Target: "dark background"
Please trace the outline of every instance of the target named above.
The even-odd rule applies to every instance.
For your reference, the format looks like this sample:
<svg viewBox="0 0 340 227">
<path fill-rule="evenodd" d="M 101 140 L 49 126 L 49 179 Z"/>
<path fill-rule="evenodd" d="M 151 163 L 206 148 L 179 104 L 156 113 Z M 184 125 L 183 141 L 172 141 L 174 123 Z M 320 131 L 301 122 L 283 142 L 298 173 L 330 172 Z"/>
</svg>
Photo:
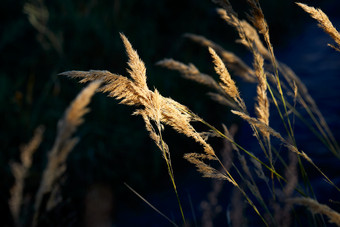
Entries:
<svg viewBox="0 0 340 227">
<path fill-rule="evenodd" d="M 146 64 L 149 88 L 156 87 L 163 96 L 170 97 L 185 105 L 207 121 L 220 128 L 221 123 L 238 122 L 227 109 L 211 101 L 205 94 L 209 89 L 180 78 L 177 73 L 155 66 L 156 61 L 166 58 L 173 58 L 187 63 L 192 62 L 203 72 L 213 75 L 213 67 L 207 50 L 184 38 L 183 34 L 188 32 L 203 35 L 244 58 L 251 65 L 251 57 L 244 48 L 235 43 L 236 33 L 217 16 L 215 5 L 208 0 L 166 0 L 154 1 L 150 0 L 78 1 L 61 0 L 44 2 L 49 12 L 47 26 L 62 44 L 58 50 L 32 26 L 23 10 L 26 1 L 2 0 L 0 12 L 0 141 L 1 213 L 9 213 L 7 204 L 10 188 L 14 182 L 9 166 L 9 160 L 18 160 L 20 145 L 28 142 L 37 126 L 45 125 L 46 129 L 43 143 L 34 156 L 34 162 L 25 187 L 25 194 L 34 195 L 46 162 L 46 153 L 52 146 L 56 133 L 56 126 L 64 111 L 83 86 L 72 80 L 56 75 L 64 71 L 98 69 L 126 75 L 127 57 L 118 33 L 123 31 Z M 147 134 L 142 119 L 131 115 L 133 108 L 118 105 L 117 101 L 97 93 L 90 105 L 92 111 L 85 116 L 86 121 L 75 134 L 82 139 L 68 157 L 66 178 L 62 186 L 64 200 L 55 210 L 46 215 L 44 221 L 50 225 L 72 226 L 83 224 L 87 192 L 98 185 L 112 197 L 113 207 L 111 213 L 113 221 L 117 226 L 165 226 L 167 222 L 127 189 L 122 182 L 126 182 L 143 195 L 167 215 L 181 223 L 177 205 L 164 162 L 159 151 Z M 338 57 L 326 44 L 332 41 L 319 29 L 311 18 L 291 1 L 282 0 L 278 1 L 267 0 L 261 2 L 264 13 L 270 27 L 270 33 L 277 56 L 302 74 L 302 78 L 311 88 L 311 94 L 320 98 L 319 104 L 324 105 L 324 114 L 329 116 L 330 124 L 339 140 L 339 127 L 336 123 L 340 114 L 337 101 L 339 97 L 339 86 L 333 85 L 339 82 Z M 200 220 L 200 203 L 210 188 L 210 180 L 200 178 L 199 174 L 182 157 L 184 153 L 201 149 L 190 140 L 167 129 L 164 137 L 172 153 L 175 175 L 183 205 L 191 220 L 189 196 Z M 301 1 L 324 10 L 336 26 L 340 26 L 337 14 L 340 8 L 337 0 L 313 1 Z M 249 10 L 245 1 L 231 1 L 242 19 Z M 320 90 L 320 83 L 325 82 L 325 77 L 318 77 L 318 73 L 330 75 L 333 80 Z M 313 147 L 305 137 L 300 139 L 307 145 Z M 241 91 L 246 88 L 242 81 L 238 81 Z M 12 224 L 8 214 L 3 223 Z M 221 142 L 214 140 L 214 145 L 219 149 Z M 331 55 L 335 60 L 324 60 Z M 252 96 L 245 98 L 253 101 Z M 244 90 L 244 95 L 251 94 Z M 228 186 L 226 193 L 231 191 Z"/>
</svg>

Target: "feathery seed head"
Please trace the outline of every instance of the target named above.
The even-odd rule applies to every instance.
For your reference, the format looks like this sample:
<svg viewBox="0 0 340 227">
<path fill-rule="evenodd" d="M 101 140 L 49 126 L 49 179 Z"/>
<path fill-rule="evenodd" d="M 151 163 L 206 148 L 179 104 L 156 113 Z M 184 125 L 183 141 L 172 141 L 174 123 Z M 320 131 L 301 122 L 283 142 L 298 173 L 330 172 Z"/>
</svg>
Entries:
<svg viewBox="0 0 340 227">
<path fill-rule="evenodd" d="M 120 36 L 123 42 L 129 59 L 128 64 L 130 68 L 128 71 L 130 75 L 138 86 L 142 87 L 146 89 L 147 89 L 146 79 L 146 68 L 144 62 L 140 59 L 138 54 L 136 50 L 134 50 L 131 44 L 124 34 L 120 33 Z"/>
<path fill-rule="evenodd" d="M 163 60 L 156 63 L 156 64 L 167 68 L 173 70 L 179 71 L 181 74 L 183 78 L 187 79 L 192 80 L 198 83 L 203 84 L 212 88 L 215 89 L 219 90 L 220 88 L 215 80 L 210 76 L 202 73 L 198 70 L 196 66 L 190 63 L 187 65 L 172 59 L 165 59 Z"/>
<path fill-rule="evenodd" d="M 214 68 L 217 74 L 219 75 L 222 82 L 221 85 L 224 89 L 227 94 L 231 97 L 236 100 L 239 95 L 239 93 L 234 81 L 232 80 L 230 75 L 223 62 L 221 59 L 213 49 L 209 47 L 209 51 L 213 59 L 214 67 Z"/>
<path fill-rule="evenodd" d="M 264 124 L 269 125 L 269 102 L 267 94 L 267 82 L 266 75 L 263 68 L 264 60 L 261 54 L 256 51 L 254 53 L 254 65 L 256 77 L 258 78 L 257 95 L 257 105 L 255 106 L 255 110 L 259 121 L 263 122 Z M 269 133 L 265 133 L 264 136 L 269 139 Z"/>
<path fill-rule="evenodd" d="M 329 222 L 337 225 L 340 226 L 340 214 L 329 207 L 327 205 L 321 204 L 317 201 L 313 199 L 309 198 L 293 198 L 288 200 L 288 202 L 289 202 L 305 206 L 310 209 L 311 212 L 313 213 L 322 214 L 326 215 L 329 219 Z"/>
<path fill-rule="evenodd" d="M 243 100 L 240 96 L 239 92 L 236 86 L 234 81 L 232 80 L 230 75 L 222 60 L 221 59 L 212 48 L 209 47 L 209 51 L 213 59 L 213 62 L 215 66 L 214 68 L 216 72 L 220 77 L 221 82 L 220 85 L 226 94 L 228 94 L 238 105 L 242 110 L 246 110 L 246 107 Z"/>
<path fill-rule="evenodd" d="M 330 44 L 328 45 L 330 46 L 338 51 L 340 51 L 340 34 L 337 30 L 333 25 L 326 14 L 320 9 L 318 9 L 314 8 L 302 3 L 295 3 L 299 6 L 305 11 L 311 15 L 311 17 L 318 21 L 318 26 L 322 28 L 328 35 L 330 35 L 333 40 L 337 43 L 338 47 L 336 47 Z"/>
<path fill-rule="evenodd" d="M 255 27 L 258 29 L 259 33 L 264 34 L 267 32 L 268 32 L 268 28 L 267 23 L 265 20 L 263 13 L 258 0 L 247 0 L 248 4 L 250 5 L 252 9 L 251 11 L 252 17 L 251 15 L 250 19 Z"/>
<path fill-rule="evenodd" d="M 150 136 L 159 146 L 162 145 L 158 134 L 163 127 L 162 123 L 170 126 L 180 133 L 192 138 L 203 146 L 206 153 L 210 155 L 216 155 L 211 147 L 199 134 L 190 123 L 192 121 L 196 121 L 201 120 L 196 115 L 192 114 L 188 108 L 172 99 L 163 97 L 157 90 L 151 91 L 148 87 L 146 81 L 146 70 L 144 64 L 126 37 L 122 34 L 120 34 L 124 44 L 129 59 L 128 62 L 130 69 L 128 71 L 132 79 L 119 75 L 113 74 L 107 71 L 92 71 L 86 72 L 70 71 L 61 74 L 76 78 L 81 78 L 81 82 L 94 80 L 99 78 L 103 80 L 105 85 L 99 90 L 102 92 L 108 92 L 110 97 L 121 100 L 120 104 L 135 106 L 140 108 L 134 111 L 133 115 L 141 115 L 145 121 L 146 127 L 150 134 Z M 177 69 L 183 70 L 187 73 L 198 73 L 197 68 L 192 65 L 187 66 L 172 60 L 166 60 L 158 64 L 170 65 Z M 158 128 L 158 133 L 152 126 L 151 121 L 155 122 Z M 205 80 L 207 84 L 208 79 L 203 76 L 199 76 Z"/>
<path fill-rule="evenodd" d="M 255 82 L 256 80 L 254 77 L 254 73 L 252 69 L 237 56 L 233 53 L 226 50 L 221 46 L 208 39 L 203 36 L 188 33 L 184 35 L 184 36 L 201 45 L 208 48 L 209 47 L 213 48 L 221 57 L 221 58 L 228 68 L 229 69 L 246 81 L 251 82 Z"/>
</svg>

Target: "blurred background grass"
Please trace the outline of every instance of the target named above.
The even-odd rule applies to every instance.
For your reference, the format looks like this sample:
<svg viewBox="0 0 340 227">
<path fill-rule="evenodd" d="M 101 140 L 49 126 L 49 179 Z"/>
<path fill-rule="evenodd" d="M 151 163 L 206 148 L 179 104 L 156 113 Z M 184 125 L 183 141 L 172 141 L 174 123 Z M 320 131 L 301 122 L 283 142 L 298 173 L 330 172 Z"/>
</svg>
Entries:
<svg viewBox="0 0 340 227">
<path fill-rule="evenodd" d="M 149 86 L 156 87 L 165 96 L 169 96 L 186 105 L 209 122 L 216 125 L 223 123 L 229 125 L 233 120 L 227 110 L 210 101 L 206 96 L 207 88 L 179 78 L 179 74 L 154 66 L 155 62 L 166 57 L 193 63 L 202 71 L 213 74 L 213 69 L 208 52 L 181 36 L 187 32 L 203 35 L 242 56 L 246 55 L 246 50 L 235 44 L 236 33 L 221 20 L 215 12 L 216 5 L 207 0 L 194 1 L 164 0 L 159 1 L 145 0 L 116 0 L 112 1 L 74 0 L 44 1 L 48 14 L 46 26 L 60 43 L 59 50 L 46 36 L 33 27 L 24 11 L 24 5 L 29 1 L 19 1 L 3 0 L 0 9 L 0 108 L 1 123 L 0 138 L 1 213 L 9 214 L 7 203 L 13 180 L 9 167 L 9 161 L 18 159 L 20 145 L 29 141 L 37 125 L 46 125 L 45 140 L 34 157 L 34 163 L 26 184 L 25 193 L 33 197 L 39 183 L 41 174 L 46 162 L 46 153 L 52 146 L 56 133 L 56 125 L 64 110 L 83 86 L 70 79 L 58 77 L 58 73 L 69 70 L 80 70 L 101 69 L 125 75 L 126 61 L 125 51 L 118 33 L 122 32 L 127 36 L 146 64 Z M 92 110 L 86 117 L 85 125 L 81 126 L 77 133 L 81 140 L 68 158 L 68 167 L 62 189 L 65 200 L 46 220 L 57 220 L 60 215 L 71 214 L 65 223 L 80 223 L 84 211 L 83 206 L 86 193 L 92 185 L 98 184 L 105 185 L 113 191 L 114 208 L 111 214 L 118 219 L 117 210 L 136 206 L 138 198 L 130 194 L 122 183 L 127 182 L 142 194 L 158 193 L 163 190 L 172 190 L 160 152 L 148 137 L 141 119 L 131 115 L 131 108 L 123 106 L 101 94 L 96 94 L 90 106 Z M 271 30 L 272 42 L 275 48 L 284 48 L 290 38 L 300 33 L 308 17 L 291 1 L 262 0 L 262 7 Z M 166 135 L 166 140 L 173 155 L 174 174 L 180 178 L 187 176 L 187 169 L 194 169 L 181 158 L 184 153 L 199 147 L 170 130 Z M 230 1 L 243 19 L 248 9 L 245 1 Z M 301 1 L 317 7 L 326 7 L 332 4 L 333 0 L 315 1 Z M 9 215 L 4 223 L 10 225 L 11 221 Z M 209 183 L 206 179 L 201 183 Z"/>
</svg>

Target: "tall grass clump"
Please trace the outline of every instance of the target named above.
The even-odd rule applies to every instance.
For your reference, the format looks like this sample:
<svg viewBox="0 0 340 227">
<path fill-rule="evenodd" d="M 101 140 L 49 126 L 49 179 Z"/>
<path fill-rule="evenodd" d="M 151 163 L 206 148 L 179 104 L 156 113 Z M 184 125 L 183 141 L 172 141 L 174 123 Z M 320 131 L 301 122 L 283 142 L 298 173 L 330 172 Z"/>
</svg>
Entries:
<svg viewBox="0 0 340 227">
<path fill-rule="evenodd" d="M 208 50 L 211 56 L 211 63 L 220 79 L 216 81 L 213 76 L 200 72 L 199 68 L 192 64 L 187 64 L 171 59 L 160 60 L 157 65 L 180 72 L 184 78 L 206 85 L 212 90 L 209 94 L 213 100 L 230 108 L 231 112 L 248 123 L 264 155 L 250 150 L 237 142 L 225 127 L 224 132 L 207 122 L 187 107 L 169 98 L 162 96 L 157 89 L 150 90 L 147 84 L 146 68 L 126 37 L 120 34 L 127 52 L 130 78 L 105 71 L 70 71 L 60 74 L 78 79 L 83 83 L 99 79 L 105 84 L 100 90 L 124 104 L 136 107 L 132 115 L 141 115 L 151 138 L 159 148 L 167 165 L 170 178 L 178 199 L 179 208 L 185 224 L 185 219 L 176 187 L 174 173 L 171 162 L 171 152 L 162 135 L 164 125 L 168 125 L 178 132 L 192 139 L 202 146 L 202 150 L 184 154 L 185 159 L 196 166 L 197 170 L 205 177 L 215 179 L 219 182 L 227 181 L 233 185 L 246 201 L 244 209 L 251 208 L 265 226 L 288 226 L 299 222 L 300 218 L 293 204 L 306 205 L 313 213 L 305 222 L 310 225 L 323 226 L 328 225 L 322 215 L 328 216 L 330 222 L 339 225 L 339 213 L 317 202 L 318 196 L 314 191 L 306 166 L 314 168 L 326 182 L 340 193 L 338 186 L 320 169 L 308 152 L 298 146 L 294 133 L 294 122 L 300 120 L 306 125 L 335 157 L 339 158 L 339 146 L 319 109 L 303 83 L 289 67 L 277 59 L 270 38 L 270 31 L 258 0 L 247 0 L 251 10 L 248 16 L 249 21 L 239 18 L 228 0 L 214 0 L 220 7 L 217 12 L 223 20 L 237 31 L 239 38 L 238 42 L 246 47 L 253 56 L 253 65 L 249 66 L 241 59 L 214 42 L 196 34 L 185 34 L 186 38 L 198 43 Z M 325 30 L 339 46 L 339 34 L 327 17 L 322 11 L 301 3 L 296 3 L 319 22 L 319 26 Z M 250 113 L 249 103 L 245 102 L 233 78 L 234 75 L 242 78 L 246 81 L 257 84 L 255 102 L 255 116 Z M 235 156 L 228 165 L 208 142 L 209 137 L 220 137 L 230 143 L 229 153 L 236 152 Z M 270 119 L 273 110 L 277 113 L 284 131 L 280 132 L 273 128 Z M 206 127 L 206 131 L 198 131 L 195 121 Z M 298 104 L 307 113 L 310 119 L 305 119 Z M 242 209 L 237 212 L 230 212 L 229 214 L 244 216 Z M 237 218 L 230 217 L 231 224 L 237 226 Z M 216 197 L 220 193 L 217 183 L 214 187 Z M 213 216 L 207 212 L 203 223 L 209 223 L 206 219 Z M 266 184 L 266 190 L 260 189 L 261 184 Z M 337 46 L 331 45 L 334 49 L 339 50 Z"/>
<path fill-rule="evenodd" d="M 63 117 L 59 120 L 56 138 L 52 147 L 48 154 L 46 167 L 43 171 L 39 186 L 35 196 L 35 200 L 30 202 L 34 204 L 34 210 L 32 218 L 23 216 L 23 212 L 27 214 L 27 205 L 24 201 L 23 196 L 24 183 L 33 161 L 33 155 L 43 140 L 44 127 L 42 126 L 37 128 L 31 141 L 26 145 L 22 147 L 20 157 L 20 162 L 13 162 L 11 168 L 15 179 L 15 183 L 11 193 L 10 204 L 10 208 L 15 222 L 17 226 L 31 226 L 27 223 L 32 219 L 32 226 L 37 226 L 41 217 L 58 205 L 62 199 L 60 189 L 62 178 L 66 170 L 66 160 L 69 154 L 79 141 L 79 137 L 72 137 L 77 129 L 84 121 L 84 115 L 89 112 L 88 104 L 102 82 L 94 81 L 81 91 L 66 110 Z"/>
<path fill-rule="evenodd" d="M 170 128 L 192 140 L 200 146 L 201 150 L 180 153 L 188 162 L 194 165 L 198 172 L 204 177 L 213 179 L 212 190 L 207 200 L 202 202 L 203 214 L 200 222 L 201 226 L 213 226 L 213 220 L 221 211 L 217 198 L 223 192 L 222 187 L 225 182 L 230 184 L 233 188 L 230 205 L 226 211 L 228 224 L 232 226 L 254 225 L 275 226 L 326 226 L 330 223 L 340 226 L 340 214 L 330 207 L 319 202 L 320 196 L 316 192 L 309 171 L 317 174 L 333 189 L 340 193 L 339 187 L 317 163 L 311 152 L 300 146 L 296 138 L 294 127 L 297 120 L 305 125 L 335 158 L 339 162 L 340 154 L 339 145 L 319 108 L 306 87 L 292 69 L 277 59 L 270 37 L 270 29 L 258 0 L 247 0 L 250 10 L 247 19 L 241 19 L 228 0 L 213 0 L 218 6 L 216 12 L 222 20 L 235 30 L 238 36 L 237 42 L 246 48 L 252 55 L 252 66 L 248 64 L 235 54 L 225 49 L 220 45 L 198 34 L 185 34 L 184 37 L 200 45 L 209 53 L 210 61 L 205 63 L 215 70 L 215 76 L 200 71 L 200 67 L 190 63 L 185 63 L 172 59 L 159 60 L 155 65 L 179 72 L 183 78 L 205 85 L 211 90 L 208 95 L 232 113 L 236 119 L 242 120 L 248 124 L 257 142 L 256 147 L 250 147 L 246 144 L 242 144 L 235 139 L 236 126 L 213 125 L 202 118 L 188 107 L 168 97 L 164 97 L 156 88 L 150 89 L 145 65 L 137 52 L 124 34 L 120 34 L 128 59 L 128 76 L 116 74 L 103 70 L 77 71 L 67 71 L 60 74 L 77 80 L 81 83 L 91 82 L 77 97 L 66 111 L 64 117 L 59 121 L 56 139 L 48 155 L 47 163 L 34 201 L 33 226 L 37 226 L 43 211 L 52 209 L 59 202 L 60 190 L 58 183 L 65 172 L 67 156 L 80 139 L 72 136 L 84 120 L 83 115 L 88 112 L 87 106 L 95 91 L 106 93 L 110 97 L 118 100 L 120 104 L 131 106 L 134 110 L 132 114 L 142 118 L 149 136 L 158 148 L 165 162 L 170 181 L 176 196 L 182 225 L 187 226 L 194 222 L 187 218 L 176 182 L 176 176 L 172 161 L 172 152 L 181 152 L 179 148 L 172 149 L 166 142 L 165 129 Z M 12 213 L 17 225 L 21 225 L 20 216 L 24 180 L 32 162 L 32 155 L 42 141 L 43 127 L 36 130 L 33 140 L 21 150 L 20 163 L 13 163 L 11 167 L 16 181 L 10 202 Z M 340 35 L 324 12 L 301 3 L 296 4 L 312 16 L 323 30 L 332 37 L 336 44 L 328 44 L 338 52 L 340 47 Z M 238 76 L 247 82 L 255 84 L 256 88 L 254 103 L 249 103 L 240 91 L 234 76 Z M 41 15 L 38 21 L 31 16 L 32 24 L 59 50 L 61 45 L 55 35 L 48 30 L 41 30 L 45 18 Z M 175 226 L 181 225 L 165 215 L 130 186 L 124 184 L 134 193 Z M 219 150 L 209 141 L 213 136 L 223 141 L 223 149 Z M 25 11 L 31 15 L 35 8 L 27 4 Z M 277 122 L 271 122 L 274 117 L 279 118 Z M 337 198 L 326 197 L 332 202 Z M 256 217 L 246 217 L 252 213 Z M 312 212 L 303 212 L 308 209 Z"/>
</svg>

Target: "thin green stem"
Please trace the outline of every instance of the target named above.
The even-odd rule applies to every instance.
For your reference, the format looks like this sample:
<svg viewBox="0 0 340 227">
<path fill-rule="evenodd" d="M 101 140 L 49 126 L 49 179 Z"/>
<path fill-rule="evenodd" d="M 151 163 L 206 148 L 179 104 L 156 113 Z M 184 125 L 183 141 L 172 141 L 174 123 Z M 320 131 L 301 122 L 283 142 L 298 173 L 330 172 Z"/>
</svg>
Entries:
<svg viewBox="0 0 340 227">
<path fill-rule="evenodd" d="M 170 222 L 173 226 L 178 227 L 180 227 L 169 218 L 155 207 L 142 196 L 126 183 L 124 181 L 124 185 L 136 195 L 148 205 L 158 213 Z"/>
<path fill-rule="evenodd" d="M 273 169 L 267 165 L 250 152 L 245 149 L 230 138 L 228 137 L 220 131 L 213 126 L 208 123 L 194 114 L 190 112 L 187 112 L 197 119 L 199 119 L 200 122 L 204 124 L 216 133 L 222 137 L 226 139 L 237 147 L 241 150 L 243 151 L 249 156 L 260 163 L 263 166 L 280 179 L 287 183 L 287 180 L 278 173 Z M 296 191 L 303 196 L 306 196 L 304 192 L 301 190 L 297 188 L 295 188 Z"/>
<path fill-rule="evenodd" d="M 283 180 L 286 181 L 284 178 L 273 169 L 267 165 L 251 153 L 238 144 L 230 138 L 228 137 L 218 130 L 213 126 L 206 122 L 202 119 L 200 119 L 201 123 L 203 123 L 204 124 L 217 133 L 217 134 L 226 139 L 233 144 L 243 151 L 251 157 L 257 161 L 266 168 L 278 177 Z"/>
<path fill-rule="evenodd" d="M 278 71 L 278 67 L 276 59 L 274 55 L 273 47 L 272 46 L 270 42 L 269 33 L 268 29 L 266 32 L 266 34 L 264 34 L 264 38 L 270 53 L 271 61 L 274 68 L 275 75 L 279 92 L 281 97 L 282 103 L 284 107 L 285 112 L 288 124 L 289 127 L 291 140 L 295 142 L 294 133 L 291 124 L 287 109 L 285 98 L 283 94 L 283 90 L 282 89 Z"/>
<path fill-rule="evenodd" d="M 267 84 L 268 90 L 270 93 L 273 101 L 278 111 L 280 117 L 287 132 L 290 138 L 291 136 L 291 135 L 284 120 L 284 118 L 280 109 L 278 103 L 274 94 L 274 92 L 271 88 L 270 84 L 269 84 L 267 80 Z"/>
<path fill-rule="evenodd" d="M 251 180 L 253 185 L 258 193 L 255 193 L 248 185 L 248 187 L 252 193 L 257 199 L 258 202 L 260 203 L 272 220 L 273 222 L 273 218 L 266 203 L 264 201 L 263 197 L 262 197 L 258 188 L 255 181 L 254 181 L 253 177 L 250 177 L 250 181 Z M 247 182 L 247 181 L 243 176 L 240 171 L 234 163 L 233 162 L 233 166 L 243 181 L 243 182 Z M 270 191 L 270 187 L 268 185 L 268 187 Z M 248 182 L 250 185 L 249 181 Z"/>
<path fill-rule="evenodd" d="M 233 182 L 234 186 L 236 186 L 246 199 L 249 204 L 251 205 L 254 210 L 264 223 L 267 226 L 269 226 L 265 219 L 263 217 L 260 213 L 255 205 L 252 201 L 248 196 L 244 190 L 239 186 L 230 173 L 224 166 L 219 158 L 215 155 L 215 156 L 217 160 L 228 176 L 231 181 Z"/>
<path fill-rule="evenodd" d="M 162 135 L 160 127 L 158 127 L 159 135 L 160 135 L 161 145 L 162 150 L 163 154 L 164 157 L 167 165 L 168 171 L 176 196 L 180 211 L 183 221 L 184 226 L 186 223 L 185 217 L 184 214 L 180 200 L 177 189 L 175 182 L 173 171 L 171 164 L 170 156 L 171 155 L 166 153 L 164 146 L 164 142 L 162 138 Z"/>
</svg>

